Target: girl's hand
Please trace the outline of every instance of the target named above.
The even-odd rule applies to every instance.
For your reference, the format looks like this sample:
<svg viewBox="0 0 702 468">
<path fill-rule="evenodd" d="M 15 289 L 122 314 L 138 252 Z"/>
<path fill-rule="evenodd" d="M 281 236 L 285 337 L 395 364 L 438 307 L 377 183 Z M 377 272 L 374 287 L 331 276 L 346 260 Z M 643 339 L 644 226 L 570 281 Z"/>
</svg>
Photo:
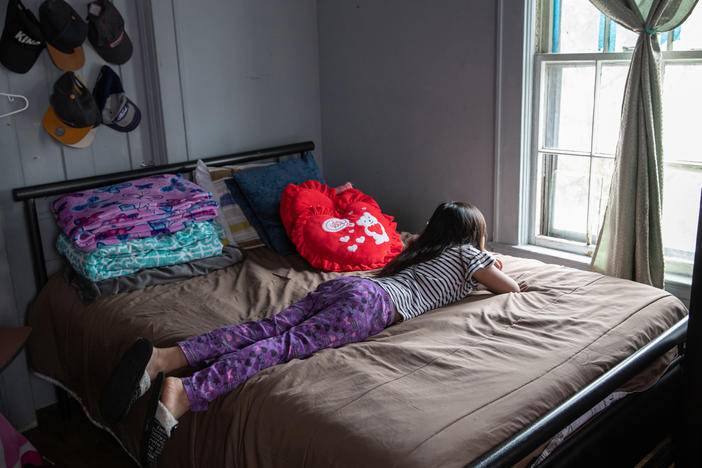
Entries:
<svg viewBox="0 0 702 468">
<path fill-rule="evenodd" d="M 501 271 L 503 269 L 503 265 L 500 259 L 495 259 L 494 265 L 497 269 Z"/>
</svg>

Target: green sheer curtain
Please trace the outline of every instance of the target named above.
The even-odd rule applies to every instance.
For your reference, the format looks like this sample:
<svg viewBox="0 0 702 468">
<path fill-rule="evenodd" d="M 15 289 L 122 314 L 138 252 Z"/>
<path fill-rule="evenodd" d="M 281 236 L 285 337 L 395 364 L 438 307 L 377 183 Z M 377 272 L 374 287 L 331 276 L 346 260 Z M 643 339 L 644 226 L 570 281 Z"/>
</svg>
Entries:
<svg viewBox="0 0 702 468">
<path fill-rule="evenodd" d="M 603 224 L 591 264 L 592 270 L 662 288 L 664 284 L 664 267 L 661 223 L 663 167 L 661 86 L 661 56 L 657 33 L 672 30 L 683 22 L 694 8 L 698 0 L 589 0 L 595 7 L 621 25 L 640 34 L 630 64 L 624 95 L 619 136 L 615 159 L 615 168 Z"/>
</svg>

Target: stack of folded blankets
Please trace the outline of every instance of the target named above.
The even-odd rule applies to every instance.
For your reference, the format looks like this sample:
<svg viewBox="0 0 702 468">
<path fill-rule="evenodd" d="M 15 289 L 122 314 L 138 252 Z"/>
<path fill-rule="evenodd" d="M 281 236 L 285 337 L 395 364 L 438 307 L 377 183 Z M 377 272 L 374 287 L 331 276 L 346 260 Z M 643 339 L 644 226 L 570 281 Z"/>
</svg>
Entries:
<svg viewBox="0 0 702 468">
<path fill-rule="evenodd" d="M 222 254 L 222 246 L 213 220 L 217 215 L 217 203 L 208 192 L 179 175 L 160 174 L 100 188 L 69 194 L 58 199 L 53 203 L 52 208 L 61 232 L 56 243 L 58 251 L 66 257 L 74 269 L 82 276 L 94 282 L 130 274 L 145 269 L 178 264 Z"/>
</svg>

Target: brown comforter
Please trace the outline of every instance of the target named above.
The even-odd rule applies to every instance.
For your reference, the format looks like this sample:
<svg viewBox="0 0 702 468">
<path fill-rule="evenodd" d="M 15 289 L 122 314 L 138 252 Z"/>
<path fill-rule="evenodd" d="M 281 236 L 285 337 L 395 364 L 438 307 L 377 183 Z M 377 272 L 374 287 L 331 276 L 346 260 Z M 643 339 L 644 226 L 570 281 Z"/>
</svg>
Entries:
<svg viewBox="0 0 702 468">
<path fill-rule="evenodd" d="M 322 351 L 307 359 L 296 360 L 262 371 L 233 392 L 214 401 L 206 412 L 188 413 L 158 462 L 161 467 L 379 466 L 390 467 L 462 466 L 529 424 L 685 316 L 683 303 L 664 291 L 636 283 L 519 258 L 501 256 L 506 274 L 530 284 L 530 292 L 495 295 L 479 290 L 462 301 L 392 326 L 364 342 Z M 297 256 L 281 257 L 264 248 L 251 251 L 244 263 L 200 277 L 103 299 L 91 305 L 82 304 L 76 292 L 58 275 L 45 285 L 29 316 L 34 330 L 28 346 L 34 370 L 60 382 L 80 398 L 93 419 L 102 424 L 97 405 L 100 390 L 122 352 L 140 335 L 163 347 L 221 325 L 259 318 L 278 311 L 335 274 L 315 271 Z M 132 455 L 137 453 L 147 397 L 139 399 L 124 422 L 110 428 Z"/>
</svg>

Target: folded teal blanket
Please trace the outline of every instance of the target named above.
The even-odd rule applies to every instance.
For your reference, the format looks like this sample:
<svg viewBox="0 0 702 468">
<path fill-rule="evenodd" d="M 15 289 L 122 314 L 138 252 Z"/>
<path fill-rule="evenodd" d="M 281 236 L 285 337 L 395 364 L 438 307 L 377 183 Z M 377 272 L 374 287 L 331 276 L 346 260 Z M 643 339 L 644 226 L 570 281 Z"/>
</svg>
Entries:
<svg viewBox="0 0 702 468">
<path fill-rule="evenodd" d="M 173 265 L 221 254 L 223 248 L 212 222 L 202 222 L 193 224 L 173 233 L 151 237 L 131 239 L 121 244 L 109 245 L 87 252 L 77 249 L 64 233 L 59 234 L 56 244 L 57 250 L 66 257 L 74 269 L 87 279 L 95 282 L 134 273 L 143 269 Z"/>
</svg>

